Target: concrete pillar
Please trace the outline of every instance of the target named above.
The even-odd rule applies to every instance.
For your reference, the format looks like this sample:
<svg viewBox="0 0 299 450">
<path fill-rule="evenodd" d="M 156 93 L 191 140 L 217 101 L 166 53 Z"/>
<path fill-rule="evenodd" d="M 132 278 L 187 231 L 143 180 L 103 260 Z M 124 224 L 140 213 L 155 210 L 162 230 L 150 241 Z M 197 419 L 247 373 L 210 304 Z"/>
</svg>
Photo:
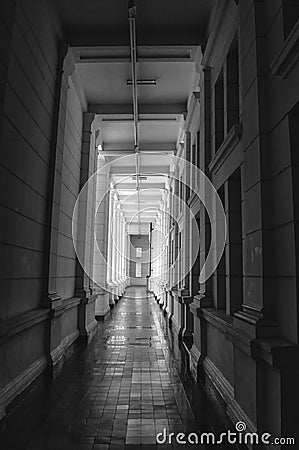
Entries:
<svg viewBox="0 0 299 450">
<path fill-rule="evenodd" d="M 115 304 L 114 300 L 113 287 L 113 277 L 114 279 L 113 266 L 114 261 L 113 259 L 114 251 L 113 253 L 114 239 L 114 228 L 115 224 L 114 217 L 114 206 L 115 200 L 114 196 L 115 194 L 113 190 L 110 190 L 109 199 L 109 215 L 108 238 L 108 255 L 107 260 L 108 266 L 107 281 L 109 292 L 109 304 L 112 308 Z"/>
<path fill-rule="evenodd" d="M 245 176 L 242 177 L 242 195 L 244 199 L 242 215 L 244 246 L 245 269 L 243 290 L 244 295 L 242 308 L 235 314 L 234 325 L 254 338 L 277 333 L 273 296 L 273 283 L 269 276 L 273 271 L 273 254 L 271 222 L 272 215 L 271 204 L 270 157 L 269 153 L 271 150 L 268 145 L 266 71 L 264 63 L 265 53 L 265 40 L 259 25 L 264 16 L 264 2 L 252 1 L 251 13 L 254 17 L 254 22 L 248 34 L 241 33 L 240 48 L 241 60 L 248 47 L 248 42 L 253 42 L 256 47 L 256 57 L 251 68 L 252 79 L 255 79 L 254 84 L 248 92 L 243 83 L 241 91 L 243 123 L 250 124 L 244 127 L 242 141 L 244 152 L 244 163 L 242 169 Z M 247 66 L 241 65 L 241 79 L 246 79 Z M 244 15 L 247 8 L 244 2 L 240 2 L 240 14 Z M 252 162 L 252 152 L 254 152 L 254 166 Z M 255 122 L 251 119 L 255 117 Z"/>
<path fill-rule="evenodd" d="M 117 219 L 117 203 L 116 194 L 114 191 L 113 201 L 112 206 L 113 204 L 112 219 L 112 236 L 111 247 L 112 257 L 111 261 L 112 273 L 111 278 L 112 290 L 112 294 L 113 302 L 117 301 L 116 289 L 117 285 L 116 281 L 117 279 L 117 253 L 116 249 L 117 237 L 118 222 Z"/>
<path fill-rule="evenodd" d="M 203 308 L 212 306 L 212 286 L 211 279 L 210 279 L 199 285 L 199 290 L 197 294 L 193 296 L 193 300 L 189 307 L 194 319 L 193 344 L 190 351 L 190 368 L 195 377 L 197 377 L 198 369 L 200 363 L 206 352 L 204 324 L 200 319 L 202 307 Z M 208 166 L 211 156 L 210 129 L 210 114 L 211 104 L 210 89 L 211 69 L 208 67 L 203 67 L 201 71 L 200 84 L 200 129 L 199 142 L 200 148 L 198 148 L 199 158 L 199 168 L 206 174 L 208 174 Z M 197 217 L 197 223 L 199 227 L 200 239 L 200 252 L 197 264 L 194 270 L 200 272 L 206 259 L 210 243 L 210 223 L 205 208 L 201 207 Z M 193 278 L 192 285 L 194 289 L 197 284 Z M 203 190 L 204 186 L 199 185 L 199 189 Z"/>
<path fill-rule="evenodd" d="M 97 296 L 93 289 L 93 283 L 88 274 L 93 274 L 94 225 L 96 190 L 96 177 L 93 177 L 81 195 L 80 198 L 78 214 L 78 234 L 77 238 L 79 243 L 80 261 L 77 261 L 75 294 L 80 300 L 78 319 L 79 333 L 86 341 L 90 340 L 96 331 L 97 323 L 95 319 L 95 303 Z M 96 171 L 97 167 L 97 152 L 95 146 L 95 135 L 94 114 L 90 113 L 84 113 L 81 164 L 80 186 L 81 190 L 85 184 Z M 84 268 L 80 265 L 83 260 Z"/>
<path fill-rule="evenodd" d="M 189 270 L 190 260 L 190 216 L 189 209 L 185 206 L 190 195 L 190 187 L 191 174 L 189 170 L 189 166 L 184 162 L 183 172 L 182 201 L 183 222 L 182 239 L 182 254 L 181 269 L 184 276 L 181 283 L 180 296 L 181 310 L 182 308 L 181 319 L 182 338 L 188 349 L 191 348 L 192 343 L 193 325 L 193 316 L 189 307 L 189 306 L 192 301 L 190 294 L 190 274 Z M 191 133 L 186 130 L 185 137 L 185 147 L 184 152 L 186 161 L 190 163 L 191 157 Z"/>
<path fill-rule="evenodd" d="M 95 232 L 96 242 L 94 246 L 94 254 L 93 277 L 95 284 L 94 291 L 97 295 L 95 310 L 95 316 L 97 320 L 103 320 L 110 309 L 109 302 L 109 292 L 107 292 L 108 262 L 107 242 L 108 234 L 109 206 L 110 195 L 109 190 L 109 182 L 107 170 L 103 169 L 107 162 L 98 159 L 98 172 L 97 177 L 96 198 L 98 203 L 98 209 L 95 216 Z"/>
<path fill-rule="evenodd" d="M 226 249 L 225 253 L 226 263 L 226 313 L 230 315 L 239 310 L 242 303 L 243 293 L 243 268 L 242 245 L 242 226 L 241 209 L 242 205 L 241 196 L 241 179 L 236 177 L 235 178 L 231 177 L 225 184 L 225 208 L 227 212 L 227 217 L 228 235 Z"/>
<path fill-rule="evenodd" d="M 48 339 L 48 347 L 49 363 L 54 366 L 60 359 L 62 355 L 61 340 L 61 316 L 63 312 L 62 297 L 58 294 L 57 283 L 57 278 L 58 274 L 57 267 L 58 243 L 59 217 L 59 212 L 61 196 L 61 187 L 63 156 L 66 119 L 66 112 L 67 98 L 69 86 L 69 79 L 75 69 L 74 61 L 69 47 L 63 45 L 60 50 L 59 63 L 59 73 L 57 81 L 56 98 L 54 117 L 55 128 L 54 135 L 52 157 L 50 164 L 48 209 L 49 213 L 49 231 L 47 244 L 49 257 L 47 268 L 48 279 L 47 288 L 47 296 L 45 299 L 45 306 L 49 307 L 51 311 L 51 315 Z"/>
<path fill-rule="evenodd" d="M 176 168 L 176 177 L 174 180 L 174 192 L 175 196 L 174 203 L 174 220 L 175 218 L 174 227 L 174 279 L 172 291 L 173 301 L 173 310 L 172 323 L 176 331 L 178 336 L 180 337 L 182 332 L 182 319 L 183 309 L 179 289 L 180 262 L 181 260 L 181 232 L 179 224 L 177 223 L 179 216 L 179 201 L 180 183 L 178 179 L 178 168 Z"/>
</svg>

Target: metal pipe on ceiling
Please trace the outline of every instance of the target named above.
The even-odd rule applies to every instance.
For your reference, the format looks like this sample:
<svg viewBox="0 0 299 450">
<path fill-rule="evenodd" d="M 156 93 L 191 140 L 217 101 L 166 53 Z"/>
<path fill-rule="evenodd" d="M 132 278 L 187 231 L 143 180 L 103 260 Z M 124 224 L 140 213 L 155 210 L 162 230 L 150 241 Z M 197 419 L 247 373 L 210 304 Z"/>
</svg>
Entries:
<svg viewBox="0 0 299 450">
<path fill-rule="evenodd" d="M 131 61 L 132 77 L 133 99 L 133 105 L 134 127 L 134 143 L 135 151 L 137 152 L 139 151 L 138 126 L 138 108 L 137 85 L 137 56 L 136 33 L 136 5 L 132 6 L 132 2 L 130 7 L 129 5 L 129 15 L 130 37 L 130 47 Z"/>
<path fill-rule="evenodd" d="M 134 0 L 129 0 L 128 8 L 128 12 L 130 32 L 130 48 L 131 60 L 132 78 L 133 96 L 134 134 L 134 149 L 135 153 L 136 177 L 136 186 L 138 201 L 137 209 L 139 213 L 139 192 L 140 188 L 139 171 L 139 147 L 138 124 L 138 105 L 137 82 L 137 55 L 136 32 L 136 6 Z M 140 216 L 138 213 L 139 223 L 139 230 L 140 228 Z"/>
</svg>

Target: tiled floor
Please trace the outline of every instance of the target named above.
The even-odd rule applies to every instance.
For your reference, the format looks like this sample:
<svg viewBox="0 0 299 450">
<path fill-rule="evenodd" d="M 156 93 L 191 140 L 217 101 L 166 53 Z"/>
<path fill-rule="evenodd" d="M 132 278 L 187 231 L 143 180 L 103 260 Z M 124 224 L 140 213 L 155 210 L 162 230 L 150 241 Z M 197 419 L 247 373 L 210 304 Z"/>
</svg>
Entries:
<svg viewBox="0 0 299 450">
<path fill-rule="evenodd" d="M 153 298 L 147 298 L 142 288 L 129 288 L 111 316 L 104 325 L 104 329 L 84 351 L 72 356 L 51 388 L 52 392 L 42 405 L 38 426 L 27 432 L 27 446 L 21 446 L 21 439 L 19 446 L 8 445 L 0 449 L 10 448 L 34 450 L 108 450 L 130 448 L 165 448 L 156 444 L 156 435 L 165 429 L 169 432 L 198 432 L 199 422 L 194 417 L 186 397 L 184 389 L 170 354 L 168 342 L 162 325 L 163 317 L 161 310 Z M 204 448 L 198 445 L 191 448 Z"/>
</svg>

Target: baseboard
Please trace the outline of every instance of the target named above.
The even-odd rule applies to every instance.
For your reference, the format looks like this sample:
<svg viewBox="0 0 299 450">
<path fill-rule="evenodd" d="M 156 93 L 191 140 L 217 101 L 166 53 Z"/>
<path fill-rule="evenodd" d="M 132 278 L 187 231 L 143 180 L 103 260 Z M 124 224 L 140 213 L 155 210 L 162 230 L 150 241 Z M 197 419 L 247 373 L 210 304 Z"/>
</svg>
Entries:
<svg viewBox="0 0 299 450">
<path fill-rule="evenodd" d="M 46 369 L 48 361 L 46 356 L 43 356 L 36 361 L 32 364 L 21 374 L 8 383 L 0 392 L 0 421 L 6 414 L 6 407 L 20 394 Z"/>
<path fill-rule="evenodd" d="M 197 347 L 193 344 L 189 352 L 190 354 L 190 371 L 193 378 L 197 381 L 198 379 L 198 368 L 201 356 L 201 353 Z"/>
<path fill-rule="evenodd" d="M 95 314 L 95 319 L 98 321 L 103 321 L 107 319 L 105 318 L 107 318 L 109 314 L 108 314 L 110 311 L 111 307 L 110 304 L 106 312 L 104 312 L 100 314 Z"/>
<path fill-rule="evenodd" d="M 235 399 L 234 394 L 233 388 L 217 367 L 211 360 L 211 359 L 205 356 L 202 366 L 205 374 L 208 378 L 213 388 L 220 397 L 222 402 L 225 406 L 225 410 L 223 411 L 228 417 L 234 425 L 237 421 L 243 421 L 247 425 L 246 432 L 257 432 L 256 426 L 254 424 Z"/>
<path fill-rule="evenodd" d="M 77 328 L 74 332 L 67 336 L 61 341 L 60 345 L 50 352 L 50 358 L 52 367 L 53 366 L 57 365 L 59 362 L 63 357 L 66 351 L 76 340 L 79 336 L 79 331 Z"/>
<path fill-rule="evenodd" d="M 173 332 L 177 334 L 178 337 L 181 337 L 182 332 L 182 328 L 178 322 L 177 321 L 174 315 L 173 315 L 171 319 L 172 324 L 172 328 Z"/>
<path fill-rule="evenodd" d="M 97 331 L 98 327 L 98 323 L 95 318 L 93 321 L 89 323 L 86 327 L 87 336 L 88 340 L 89 343 L 95 335 Z"/>
</svg>

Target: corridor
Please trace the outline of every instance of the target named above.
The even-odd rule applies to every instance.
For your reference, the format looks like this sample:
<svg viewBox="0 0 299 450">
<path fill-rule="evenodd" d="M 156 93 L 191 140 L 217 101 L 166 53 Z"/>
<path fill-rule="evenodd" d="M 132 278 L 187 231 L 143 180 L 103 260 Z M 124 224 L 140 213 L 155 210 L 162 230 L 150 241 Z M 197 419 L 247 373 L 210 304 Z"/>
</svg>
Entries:
<svg viewBox="0 0 299 450">
<path fill-rule="evenodd" d="M 0 0 L 0 450 L 105 450 L 127 446 L 144 447 L 164 444 L 164 432 L 215 432 L 217 436 L 226 430 L 237 430 L 249 450 L 263 447 L 279 450 L 287 442 L 298 447 L 299 387 L 299 82 L 299 0 L 45 0 Z M 269 442 L 261 441 L 265 433 Z"/>
<path fill-rule="evenodd" d="M 65 363 L 55 381 L 49 384 L 50 388 L 46 398 L 41 398 L 39 406 L 32 402 L 34 388 L 25 393 L 6 420 L 7 429 L 0 433 L 1 448 L 8 450 L 119 450 L 127 448 L 142 448 L 146 449 L 165 448 L 156 442 L 156 435 L 166 429 L 168 436 L 170 432 L 198 433 L 200 425 L 207 431 L 225 429 L 201 388 L 200 392 L 192 391 L 190 401 L 196 403 L 200 397 L 195 417 L 192 411 L 182 383 L 177 366 L 169 345 L 169 330 L 166 319 L 152 295 L 147 296 L 145 288 L 128 288 L 128 289 L 89 347 L 77 350 Z M 39 414 L 38 426 L 28 423 L 27 415 Z M 173 439 L 173 445 L 166 442 L 168 448 L 181 448 Z M 26 403 L 30 405 L 28 409 L 24 407 Z"/>
</svg>

